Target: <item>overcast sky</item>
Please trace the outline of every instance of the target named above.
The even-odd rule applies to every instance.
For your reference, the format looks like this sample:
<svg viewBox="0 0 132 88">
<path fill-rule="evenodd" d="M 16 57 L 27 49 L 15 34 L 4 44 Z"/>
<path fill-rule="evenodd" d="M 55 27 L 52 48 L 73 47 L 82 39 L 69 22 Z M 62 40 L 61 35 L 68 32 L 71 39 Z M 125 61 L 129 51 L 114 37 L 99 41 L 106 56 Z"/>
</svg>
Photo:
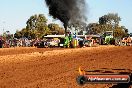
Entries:
<svg viewBox="0 0 132 88">
<path fill-rule="evenodd" d="M 0 3 L 1 3 L 0 8 L 0 34 L 4 33 L 3 32 L 3 28 L 5 32 L 6 31 L 8 30 L 12 33 L 15 33 L 16 30 L 20 30 L 26 26 L 26 22 L 29 17 L 35 14 L 44 14 L 48 19 L 49 24 L 51 22 L 61 23 L 59 22 L 54 20 L 49 16 L 48 15 L 48 10 L 44 2 L 44 0 L 1 0 Z M 87 12 L 88 19 L 88 23 L 93 22 L 98 22 L 98 18 L 108 13 L 118 13 L 118 15 L 122 18 L 122 22 L 121 20 L 120 25 L 123 25 L 127 27 L 131 33 L 132 31 L 132 16 L 131 18 L 132 12 L 132 0 L 87 0 L 88 5 L 87 3 L 88 13 Z"/>
</svg>

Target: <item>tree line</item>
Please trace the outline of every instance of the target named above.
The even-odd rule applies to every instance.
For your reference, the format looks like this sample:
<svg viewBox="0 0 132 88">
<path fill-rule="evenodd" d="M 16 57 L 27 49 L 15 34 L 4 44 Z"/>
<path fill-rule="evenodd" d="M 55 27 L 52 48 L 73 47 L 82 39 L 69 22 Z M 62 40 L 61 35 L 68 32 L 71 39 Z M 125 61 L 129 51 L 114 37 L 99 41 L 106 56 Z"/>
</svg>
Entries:
<svg viewBox="0 0 132 88">
<path fill-rule="evenodd" d="M 38 14 L 40 15 L 34 15 L 29 18 L 26 23 L 26 27 L 19 31 L 17 30 L 15 34 L 14 33 L 14 37 L 19 38 L 20 38 L 24 37 L 33 39 L 38 38 L 42 38 L 46 35 L 53 35 L 57 34 L 55 35 L 65 34 L 65 31 L 63 27 L 61 27 L 57 24 L 52 23 L 48 24 L 47 23 L 48 20 L 46 18 L 43 14 Z M 121 20 L 121 19 L 118 15 L 117 13 L 107 13 L 109 14 L 99 17 L 99 18 L 98 22 L 94 23 L 90 23 L 87 25 L 83 23 L 83 24 L 80 23 L 74 24 L 72 26 L 76 28 L 75 29 L 79 28 L 78 29 L 80 32 L 77 34 L 82 34 L 84 29 L 85 31 L 86 29 L 86 34 L 102 34 L 106 31 L 113 31 L 114 33 L 114 37 L 123 37 L 128 35 L 128 30 L 125 26 L 121 26 L 119 25 Z M 71 27 L 71 24 L 70 26 L 69 24 L 69 28 Z"/>
<path fill-rule="evenodd" d="M 19 31 L 17 30 L 15 34 L 14 33 L 14 37 L 19 38 L 20 38 L 24 37 L 33 39 L 38 38 L 42 38 L 46 35 L 54 34 L 52 35 L 56 34 L 57 35 L 61 34 L 64 34 L 64 29 L 57 24 L 52 23 L 48 24 L 47 25 L 47 20 L 45 16 L 42 14 L 38 14 L 40 15 L 34 15 L 29 18 L 26 23 L 26 27 Z"/>
<path fill-rule="evenodd" d="M 88 24 L 87 29 L 88 34 L 101 34 L 105 32 L 106 31 L 113 31 L 114 35 L 114 37 L 123 37 L 128 35 L 128 29 L 124 26 L 120 26 L 119 24 L 121 20 L 121 19 L 118 15 L 117 13 L 107 13 L 109 14 L 99 17 L 99 21 L 96 23 L 92 23 Z"/>
</svg>

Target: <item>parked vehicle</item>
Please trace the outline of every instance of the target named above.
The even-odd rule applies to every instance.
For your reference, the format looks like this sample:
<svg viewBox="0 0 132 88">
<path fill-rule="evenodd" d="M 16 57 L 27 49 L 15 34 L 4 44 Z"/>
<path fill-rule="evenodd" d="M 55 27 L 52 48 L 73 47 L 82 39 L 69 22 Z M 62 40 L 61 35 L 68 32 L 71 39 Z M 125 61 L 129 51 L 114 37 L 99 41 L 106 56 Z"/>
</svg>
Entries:
<svg viewBox="0 0 132 88">
<path fill-rule="evenodd" d="M 89 47 L 93 46 L 92 45 L 92 40 L 85 40 L 84 42 L 84 46 Z"/>
</svg>

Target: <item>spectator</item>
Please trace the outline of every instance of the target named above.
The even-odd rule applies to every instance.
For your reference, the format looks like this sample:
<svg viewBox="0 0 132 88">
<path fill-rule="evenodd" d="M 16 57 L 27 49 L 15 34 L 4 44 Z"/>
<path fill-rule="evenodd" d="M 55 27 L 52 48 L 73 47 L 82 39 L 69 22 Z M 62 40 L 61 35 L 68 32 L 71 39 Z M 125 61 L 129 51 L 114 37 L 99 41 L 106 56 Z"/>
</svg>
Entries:
<svg viewBox="0 0 132 88">
<path fill-rule="evenodd" d="M 0 39 L 0 48 L 2 48 L 3 44 L 2 39 Z"/>
</svg>

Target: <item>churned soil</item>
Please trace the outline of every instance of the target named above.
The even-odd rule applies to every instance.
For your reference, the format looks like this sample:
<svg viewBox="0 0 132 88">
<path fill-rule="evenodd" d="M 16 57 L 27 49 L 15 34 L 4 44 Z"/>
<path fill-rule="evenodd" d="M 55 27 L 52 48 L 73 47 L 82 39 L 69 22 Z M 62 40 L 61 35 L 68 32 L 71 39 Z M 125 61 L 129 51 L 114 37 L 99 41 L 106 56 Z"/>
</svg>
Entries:
<svg viewBox="0 0 132 88">
<path fill-rule="evenodd" d="M 80 66 L 86 71 L 90 74 L 93 73 L 115 73 L 132 72 L 132 47 L 128 46 L 129 47 L 108 46 L 99 46 L 97 47 L 93 47 L 81 48 L 71 49 L 51 48 L 37 48 L 33 47 L 27 48 L 14 48 L 0 49 L 0 88 L 130 88 L 128 87 L 119 87 L 119 85 L 114 84 L 87 84 L 83 86 L 79 86 L 76 82 L 76 79 L 79 74 L 78 69 Z"/>
</svg>

